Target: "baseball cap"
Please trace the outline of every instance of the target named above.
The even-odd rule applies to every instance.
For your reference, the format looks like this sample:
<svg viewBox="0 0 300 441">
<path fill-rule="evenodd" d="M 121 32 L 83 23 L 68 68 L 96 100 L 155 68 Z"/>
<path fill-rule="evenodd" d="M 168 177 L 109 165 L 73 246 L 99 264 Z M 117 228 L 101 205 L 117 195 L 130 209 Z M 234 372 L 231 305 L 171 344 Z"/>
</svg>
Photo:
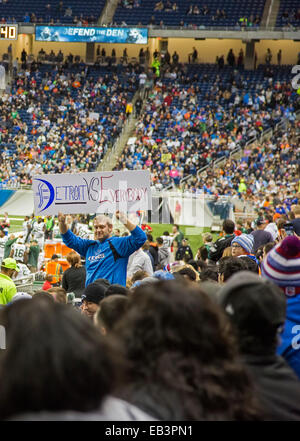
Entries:
<svg viewBox="0 0 300 441">
<path fill-rule="evenodd" d="M 18 272 L 21 270 L 17 264 L 16 260 L 11 258 L 7 258 L 2 261 L 1 266 L 8 269 L 13 269 Z"/>
<path fill-rule="evenodd" d="M 281 289 L 269 280 L 262 278 L 252 272 L 242 271 L 233 275 L 222 288 L 219 293 L 219 302 L 223 307 L 232 320 L 241 329 L 253 335 L 263 335 L 271 329 L 277 328 L 284 324 L 286 316 L 286 301 Z M 250 287 L 248 291 L 240 289 L 246 287 Z M 261 289 L 257 288 L 263 288 L 263 294 Z"/>
<path fill-rule="evenodd" d="M 82 301 L 93 302 L 91 303 L 99 304 L 100 301 L 105 298 L 105 293 L 107 289 L 107 286 L 104 286 L 100 284 L 93 282 L 84 289 L 82 296 Z"/>
</svg>

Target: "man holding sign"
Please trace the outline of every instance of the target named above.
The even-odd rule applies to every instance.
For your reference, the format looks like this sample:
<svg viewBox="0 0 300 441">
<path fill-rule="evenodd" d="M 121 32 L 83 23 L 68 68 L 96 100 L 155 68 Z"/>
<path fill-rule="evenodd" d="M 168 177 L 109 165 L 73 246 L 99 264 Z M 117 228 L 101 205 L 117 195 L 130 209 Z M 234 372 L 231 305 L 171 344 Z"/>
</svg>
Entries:
<svg viewBox="0 0 300 441">
<path fill-rule="evenodd" d="M 137 226 L 130 222 L 125 214 L 117 211 L 116 218 L 120 220 L 131 233 L 131 235 L 124 237 L 112 237 L 113 226 L 110 218 L 106 216 L 97 216 L 94 220 L 94 240 L 83 239 L 74 235 L 68 228 L 66 222 L 66 215 L 59 213 L 58 219 L 60 231 L 63 241 L 68 247 L 73 249 L 86 259 L 86 286 L 98 279 L 103 278 L 108 280 L 113 284 L 118 284 L 126 286 L 126 277 L 128 260 L 129 256 L 141 247 L 145 242 L 147 238 L 145 233 Z"/>
</svg>

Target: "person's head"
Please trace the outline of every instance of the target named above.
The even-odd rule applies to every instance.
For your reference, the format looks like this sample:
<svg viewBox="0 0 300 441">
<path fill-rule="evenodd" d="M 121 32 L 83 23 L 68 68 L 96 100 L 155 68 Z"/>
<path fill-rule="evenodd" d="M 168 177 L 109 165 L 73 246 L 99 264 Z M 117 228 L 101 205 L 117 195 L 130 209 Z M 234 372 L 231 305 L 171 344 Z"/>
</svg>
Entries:
<svg viewBox="0 0 300 441">
<path fill-rule="evenodd" d="M 169 236 L 170 235 L 168 231 L 165 231 L 163 234 L 163 236 Z"/>
<path fill-rule="evenodd" d="M 67 294 L 65 289 L 61 287 L 53 287 L 49 289 L 46 291 L 52 295 L 53 295 L 55 301 L 62 304 L 66 304 L 67 302 Z"/>
<path fill-rule="evenodd" d="M 120 237 L 121 234 L 120 229 L 115 229 L 114 232 L 114 236 L 119 237 Z"/>
<path fill-rule="evenodd" d="M 245 266 L 245 270 L 248 271 L 258 274 L 259 274 L 259 266 L 256 261 L 252 258 L 247 256 L 242 256 L 238 259 L 241 260 Z"/>
<path fill-rule="evenodd" d="M 197 254 L 199 259 L 200 259 L 205 262 L 207 261 L 208 257 L 208 250 L 206 246 L 204 245 L 202 246 L 198 249 L 198 250 Z"/>
<path fill-rule="evenodd" d="M 296 205 L 293 211 L 293 212 L 295 216 L 295 218 L 300 218 L 300 205 Z"/>
<path fill-rule="evenodd" d="M 57 262 L 59 258 L 60 257 L 56 254 L 53 254 L 51 258 L 52 261 L 56 261 Z"/>
<path fill-rule="evenodd" d="M 218 267 L 218 279 L 219 283 L 224 283 L 234 274 L 241 271 L 246 270 L 246 266 L 242 260 L 241 258 L 231 257 L 224 257 L 219 260 Z"/>
<path fill-rule="evenodd" d="M 223 252 L 222 254 L 222 258 L 227 257 L 232 257 L 232 252 L 231 245 L 230 247 L 226 247 Z"/>
<path fill-rule="evenodd" d="M 216 266 L 212 265 L 209 265 L 201 271 L 200 276 L 200 280 L 203 281 L 213 281 L 218 282 L 218 270 Z"/>
<path fill-rule="evenodd" d="M 127 296 L 129 293 L 129 289 L 119 284 L 112 284 L 106 289 L 105 294 L 105 298 L 114 295 L 118 295 Z"/>
<path fill-rule="evenodd" d="M 111 220 L 108 216 L 100 215 L 102 216 L 97 216 L 94 220 L 94 236 L 95 240 L 103 241 L 107 239 L 111 236 L 113 228 L 113 225 Z"/>
<path fill-rule="evenodd" d="M 7 258 L 3 260 L 1 264 L 1 273 L 4 274 L 9 277 L 10 277 L 11 279 L 15 272 L 19 272 L 20 270 L 19 266 L 17 264 L 16 260 L 11 258 Z"/>
<path fill-rule="evenodd" d="M 256 228 L 261 230 L 265 228 L 267 224 L 267 220 L 263 217 L 259 217 L 255 222 Z"/>
<path fill-rule="evenodd" d="M 94 315 L 98 310 L 100 301 L 105 297 L 105 292 L 107 288 L 97 283 L 93 282 L 84 289 L 82 296 L 82 301 L 81 310 L 82 314 L 87 316 L 92 319 Z"/>
<path fill-rule="evenodd" d="M 235 229 L 235 224 L 232 220 L 228 219 L 227 219 L 223 221 L 223 223 L 222 227 L 225 234 L 233 234 Z"/>
<path fill-rule="evenodd" d="M 45 279 L 47 281 L 51 283 L 53 280 L 53 275 L 51 274 L 46 274 Z"/>
<path fill-rule="evenodd" d="M 176 274 L 178 274 L 188 281 L 193 282 L 194 282 L 199 278 L 196 270 L 195 269 L 190 267 L 190 265 L 188 266 L 186 265 L 185 267 L 176 272 Z"/>
<path fill-rule="evenodd" d="M 186 247 L 187 245 L 188 247 L 188 240 L 189 239 L 186 238 L 182 239 L 182 246 Z"/>
<path fill-rule="evenodd" d="M 37 221 L 39 224 L 43 222 L 43 218 L 42 217 L 38 217 Z"/>
<path fill-rule="evenodd" d="M 123 316 L 126 313 L 128 305 L 128 300 L 127 296 L 115 294 L 117 295 L 110 296 L 102 300 L 99 305 L 99 308 L 94 317 L 94 322 L 99 328 L 102 334 L 105 335 L 112 330 L 115 325 Z"/>
<path fill-rule="evenodd" d="M 55 301 L 54 296 L 46 291 L 42 290 L 38 291 L 37 291 L 33 294 L 32 299 L 34 301 L 43 301 L 52 303 Z"/>
<path fill-rule="evenodd" d="M 177 233 L 179 230 L 179 225 L 175 224 L 174 224 L 172 228 L 173 233 Z"/>
<path fill-rule="evenodd" d="M 250 234 L 241 234 L 240 236 L 236 236 L 232 241 L 231 243 L 232 257 L 237 257 L 242 255 L 251 254 L 253 247 L 254 241 L 254 237 Z"/>
<path fill-rule="evenodd" d="M 138 270 L 140 271 L 135 272 L 132 277 L 131 279 L 131 283 L 133 284 L 137 281 L 142 280 L 145 278 L 149 277 L 150 275 L 149 273 L 143 270 Z"/>
<path fill-rule="evenodd" d="M 172 415 L 185 420 L 242 419 L 252 418 L 256 414 L 251 382 L 245 369 L 238 359 L 238 352 L 229 322 L 219 306 L 214 302 L 194 284 L 188 284 L 177 280 L 159 282 L 155 284 L 136 288 L 129 300 L 127 313 L 116 326 L 114 330 L 126 352 L 131 368 L 129 375 L 129 383 L 140 385 L 153 384 L 157 391 L 158 407 L 162 405 L 169 409 Z"/>
<path fill-rule="evenodd" d="M 263 258 L 265 258 L 270 251 L 276 246 L 276 242 L 270 242 L 266 244 L 263 247 Z"/>
<path fill-rule="evenodd" d="M 300 239 L 295 236 L 288 236 L 268 253 L 261 266 L 261 272 L 263 277 L 270 280 L 280 287 L 288 297 L 292 297 L 300 293 Z"/>
<path fill-rule="evenodd" d="M 203 236 L 203 240 L 204 244 L 207 243 L 211 243 L 213 240 L 213 235 L 211 233 L 207 232 L 208 233 L 204 233 Z"/>
<path fill-rule="evenodd" d="M 232 277 L 223 287 L 220 293 L 220 302 L 233 323 L 237 333 L 241 353 L 262 355 L 275 354 L 277 343 L 277 336 L 285 322 L 286 304 L 284 296 L 282 292 L 275 284 L 252 273 L 248 272 L 240 272 Z"/>
<path fill-rule="evenodd" d="M 153 243 L 153 238 L 152 234 L 148 233 L 146 233 L 147 239 L 149 242 L 149 243 Z"/>
<path fill-rule="evenodd" d="M 156 237 L 156 241 L 157 245 L 159 248 L 163 246 L 163 241 L 162 237 L 158 237 L 157 239 Z"/>
<path fill-rule="evenodd" d="M 29 221 L 29 216 L 25 216 L 24 221 Z"/>
<path fill-rule="evenodd" d="M 1 377 L 6 379 L 0 383 L 0 420 L 27 413 L 34 413 L 42 411 L 54 412 L 69 411 L 89 412 L 98 409 L 104 397 L 110 393 L 115 377 L 113 364 L 107 342 L 103 341 L 101 335 L 92 323 L 72 308 L 55 302 L 47 302 L 41 298 L 37 299 L 34 295 L 32 300 L 20 300 L 0 311 L 0 324 L 6 328 L 6 350 L 2 351 L 0 367 Z"/>
<path fill-rule="evenodd" d="M 70 265 L 72 267 L 78 268 L 82 266 L 81 263 L 81 258 L 79 254 L 74 251 L 71 251 L 71 252 L 67 254 L 66 259 L 67 261 Z"/>
</svg>

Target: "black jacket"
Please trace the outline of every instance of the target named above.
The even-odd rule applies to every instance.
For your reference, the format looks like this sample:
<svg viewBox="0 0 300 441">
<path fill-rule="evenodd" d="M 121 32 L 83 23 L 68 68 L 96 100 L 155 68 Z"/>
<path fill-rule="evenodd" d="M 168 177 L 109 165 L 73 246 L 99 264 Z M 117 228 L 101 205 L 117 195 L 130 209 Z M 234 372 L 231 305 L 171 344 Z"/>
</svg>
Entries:
<svg viewBox="0 0 300 441">
<path fill-rule="evenodd" d="M 81 297 L 82 294 L 85 287 L 86 274 L 86 270 L 83 266 L 79 268 L 72 267 L 68 268 L 63 274 L 62 282 L 62 286 L 66 291 L 67 293 L 74 292 L 77 297 Z"/>
<path fill-rule="evenodd" d="M 300 421 L 300 382 L 293 370 L 290 368 L 282 357 L 276 355 L 264 356 L 244 355 L 243 359 L 247 366 L 253 378 L 256 387 L 258 391 L 258 396 L 266 413 L 265 419 L 275 421 Z"/>
<path fill-rule="evenodd" d="M 218 239 L 217 240 L 211 247 L 209 253 L 209 260 L 216 262 L 221 259 L 222 255 L 224 251 L 227 247 L 231 246 L 231 243 L 235 236 L 234 234 L 230 234 L 232 235 L 227 235 Z"/>
</svg>

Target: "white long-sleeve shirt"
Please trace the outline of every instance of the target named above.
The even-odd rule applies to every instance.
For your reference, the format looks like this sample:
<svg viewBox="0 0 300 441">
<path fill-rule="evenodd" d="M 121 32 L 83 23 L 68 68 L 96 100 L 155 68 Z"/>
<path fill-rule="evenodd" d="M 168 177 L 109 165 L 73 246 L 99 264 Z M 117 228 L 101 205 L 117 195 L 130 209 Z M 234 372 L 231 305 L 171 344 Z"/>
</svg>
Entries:
<svg viewBox="0 0 300 441">
<path fill-rule="evenodd" d="M 146 271 L 150 276 L 153 274 L 153 270 L 150 258 L 142 249 L 139 249 L 130 256 L 129 259 L 127 269 L 127 277 L 130 278 L 138 271 Z"/>
</svg>

